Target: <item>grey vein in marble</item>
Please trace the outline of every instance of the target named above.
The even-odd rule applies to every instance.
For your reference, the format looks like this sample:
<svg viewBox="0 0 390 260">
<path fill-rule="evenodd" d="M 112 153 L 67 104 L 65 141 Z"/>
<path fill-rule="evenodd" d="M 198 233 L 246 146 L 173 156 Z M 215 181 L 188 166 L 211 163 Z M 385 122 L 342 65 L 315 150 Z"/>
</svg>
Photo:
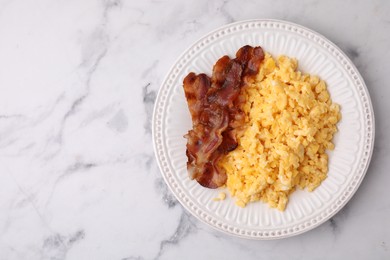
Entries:
<svg viewBox="0 0 390 260">
<path fill-rule="evenodd" d="M 96 28 L 94 32 L 90 35 L 88 40 L 85 44 L 83 52 L 83 59 L 80 65 L 80 69 L 84 69 L 86 74 L 83 80 L 80 76 L 80 80 L 84 82 L 85 86 L 84 92 L 78 97 L 74 100 L 69 109 L 65 114 L 61 122 L 60 132 L 58 134 L 57 140 L 60 144 L 62 143 L 63 133 L 67 121 L 69 117 L 73 115 L 77 112 L 77 108 L 82 105 L 84 101 L 88 96 L 90 92 L 92 78 L 100 63 L 107 53 L 110 41 L 109 37 L 107 33 L 107 25 L 109 21 L 108 16 L 109 13 L 112 8 L 121 6 L 121 1 L 104 1 L 104 5 L 102 18 L 101 25 Z"/>
<path fill-rule="evenodd" d="M 151 121 L 153 112 L 153 108 L 155 100 L 157 95 L 155 91 L 150 89 L 151 83 L 147 83 L 142 89 L 143 89 L 142 93 L 143 97 L 143 103 L 145 108 L 146 114 L 146 121 L 144 125 L 145 131 L 150 134 L 151 132 Z"/>
<path fill-rule="evenodd" d="M 160 248 L 157 255 L 154 259 L 157 260 L 163 255 L 167 247 L 173 246 L 177 246 L 181 241 L 191 233 L 194 231 L 194 224 L 191 222 L 190 217 L 187 212 L 183 212 L 180 218 L 179 223 L 174 233 L 167 239 L 163 240 L 160 244 Z"/>
<path fill-rule="evenodd" d="M 163 178 L 160 177 L 155 180 L 155 184 L 156 190 L 158 194 L 162 194 L 162 199 L 165 205 L 166 204 L 169 207 L 167 208 L 172 208 L 176 206 L 178 202 L 171 192 L 168 189 L 168 187 L 163 179 Z"/>
<path fill-rule="evenodd" d="M 331 227 L 333 232 L 335 232 L 337 230 L 338 226 L 338 225 L 335 220 L 334 218 L 331 218 L 329 221 Z"/>
<path fill-rule="evenodd" d="M 128 117 L 123 110 L 119 110 L 107 123 L 107 125 L 112 129 L 120 133 L 122 133 L 126 131 L 128 127 L 129 123 L 128 122 Z"/>
<path fill-rule="evenodd" d="M 216 10 L 219 10 L 223 15 L 226 19 L 227 23 L 232 23 L 236 21 L 234 17 L 230 13 L 227 9 L 227 6 L 226 5 L 230 2 L 227 0 L 223 0 L 221 4 L 220 3 L 220 7 Z"/>
<path fill-rule="evenodd" d="M 46 238 L 43 243 L 42 251 L 41 255 L 42 259 L 62 260 L 66 259 L 66 255 L 73 245 L 83 239 L 84 239 L 85 235 L 84 230 L 80 230 L 69 236 L 65 236 L 58 234 L 54 234 Z"/>
<path fill-rule="evenodd" d="M 140 256 L 131 256 L 129 257 L 123 258 L 120 260 L 143 260 L 146 259 Z"/>
</svg>

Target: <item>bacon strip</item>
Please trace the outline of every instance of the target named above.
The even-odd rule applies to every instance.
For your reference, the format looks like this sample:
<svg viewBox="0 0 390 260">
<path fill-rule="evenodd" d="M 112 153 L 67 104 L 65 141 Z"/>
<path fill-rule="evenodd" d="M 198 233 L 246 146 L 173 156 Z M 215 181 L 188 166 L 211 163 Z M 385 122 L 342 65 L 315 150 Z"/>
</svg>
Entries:
<svg viewBox="0 0 390 260">
<path fill-rule="evenodd" d="M 187 75 L 183 81 L 183 85 L 194 128 L 185 136 L 187 139 L 187 147 L 186 154 L 188 159 L 187 168 L 191 179 L 196 179 L 202 186 L 210 188 L 217 188 L 225 184 L 227 177 L 225 172 L 218 167 L 218 162 L 222 155 L 234 150 L 237 146 L 236 135 L 236 129 L 244 121 L 244 114 L 237 108 L 239 102 L 238 97 L 242 88 L 252 80 L 254 76 L 258 73 L 260 65 L 264 58 L 264 54 L 261 47 L 252 47 L 247 45 L 242 47 L 237 51 L 235 59 L 231 59 L 227 56 L 221 57 L 214 66 L 211 78 L 204 74 L 196 74 L 192 72 Z"/>
</svg>

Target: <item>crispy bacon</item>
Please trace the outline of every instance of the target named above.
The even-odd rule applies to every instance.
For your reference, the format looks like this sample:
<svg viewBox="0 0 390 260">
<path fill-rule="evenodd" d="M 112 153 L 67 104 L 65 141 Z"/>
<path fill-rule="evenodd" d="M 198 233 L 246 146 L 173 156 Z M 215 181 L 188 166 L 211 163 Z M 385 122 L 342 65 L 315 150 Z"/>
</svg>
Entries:
<svg viewBox="0 0 390 260">
<path fill-rule="evenodd" d="M 244 115 L 238 108 L 241 101 L 236 98 L 240 95 L 241 88 L 248 84 L 258 72 L 260 65 L 264 58 L 264 54 L 261 47 L 252 47 L 247 45 L 242 47 L 237 51 L 235 59 L 231 59 L 227 56 L 221 57 L 214 66 L 211 78 L 204 74 L 196 74 L 192 72 L 187 75 L 183 82 L 184 89 L 193 124 L 193 129 L 189 131 L 185 137 L 187 138 L 187 147 L 186 154 L 188 159 L 187 168 L 191 179 L 196 179 L 202 186 L 210 188 L 217 188 L 225 184 L 227 177 L 225 172 L 217 166 L 222 155 L 234 150 L 237 146 L 236 135 L 236 130 L 242 123 L 244 119 Z"/>
</svg>

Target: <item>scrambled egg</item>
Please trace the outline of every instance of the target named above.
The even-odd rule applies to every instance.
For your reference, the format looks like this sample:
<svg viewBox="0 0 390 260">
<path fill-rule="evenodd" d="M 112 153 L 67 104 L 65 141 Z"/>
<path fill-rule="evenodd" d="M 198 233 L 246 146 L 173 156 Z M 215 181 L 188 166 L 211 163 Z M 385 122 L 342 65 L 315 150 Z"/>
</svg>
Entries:
<svg viewBox="0 0 390 260">
<path fill-rule="evenodd" d="M 285 209 L 290 194 L 297 188 L 313 191 L 327 177 L 328 167 L 328 156 L 325 151 L 335 149 L 332 140 L 333 136 L 337 131 L 336 123 L 341 119 L 340 106 L 332 102 L 325 83 L 316 76 L 304 74 L 297 70 L 297 60 L 282 55 L 276 61 L 267 53 L 255 81 L 251 84 L 243 88 L 240 95 L 247 101 L 240 107 L 246 115 L 245 125 L 238 137 L 238 148 L 224 156 L 220 162 L 220 166 L 226 170 L 228 177 L 226 185 L 232 196 L 236 198 L 236 204 L 244 208 L 247 203 L 260 200 L 269 204 L 270 207 L 277 208 L 282 211 Z"/>
<path fill-rule="evenodd" d="M 227 195 L 223 192 L 221 192 L 217 195 L 219 196 L 213 199 L 215 201 L 220 201 L 225 200 L 226 196 Z"/>
</svg>

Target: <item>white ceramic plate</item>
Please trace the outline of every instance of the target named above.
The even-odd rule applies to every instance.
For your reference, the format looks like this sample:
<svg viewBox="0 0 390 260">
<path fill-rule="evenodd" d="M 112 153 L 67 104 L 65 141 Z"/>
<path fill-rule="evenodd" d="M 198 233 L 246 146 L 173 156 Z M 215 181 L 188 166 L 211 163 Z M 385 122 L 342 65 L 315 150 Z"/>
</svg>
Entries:
<svg viewBox="0 0 390 260">
<path fill-rule="evenodd" d="M 203 37 L 182 54 L 169 72 L 160 89 L 155 105 L 153 121 L 153 136 L 155 152 L 160 169 L 167 184 L 180 203 L 192 214 L 202 221 L 223 232 L 242 237 L 256 239 L 271 239 L 287 237 L 305 232 L 323 223 L 335 214 L 348 202 L 359 186 L 367 170 L 373 149 L 374 139 L 374 115 L 369 95 L 364 82 L 356 68 L 344 53 L 334 44 L 321 35 L 302 26 L 283 21 L 271 20 L 250 20 L 227 25 Z M 326 81 L 332 100 L 341 105 L 342 120 L 338 124 L 339 131 L 334 140 L 336 147 L 334 151 L 329 153 L 329 170 L 327 179 L 313 192 L 297 191 L 293 193 L 285 211 L 281 212 L 261 202 L 251 203 L 244 209 L 236 206 L 232 197 L 218 203 L 212 200 L 222 190 L 213 190 L 202 187 L 195 181 L 190 180 L 187 173 L 185 149 L 186 141 L 183 137 L 192 126 L 182 86 L 182 80 L 191 71 L 198 73 L 204 72 L 211 76 L 213 64 L 222 56 L 227 54 L 232 57 L 239 48 L 248 44 L 254 46 L 260 45 L 275 57 L 282 54 L 298 58 L 300 71 L 318 75 Z"/>
</svg>

